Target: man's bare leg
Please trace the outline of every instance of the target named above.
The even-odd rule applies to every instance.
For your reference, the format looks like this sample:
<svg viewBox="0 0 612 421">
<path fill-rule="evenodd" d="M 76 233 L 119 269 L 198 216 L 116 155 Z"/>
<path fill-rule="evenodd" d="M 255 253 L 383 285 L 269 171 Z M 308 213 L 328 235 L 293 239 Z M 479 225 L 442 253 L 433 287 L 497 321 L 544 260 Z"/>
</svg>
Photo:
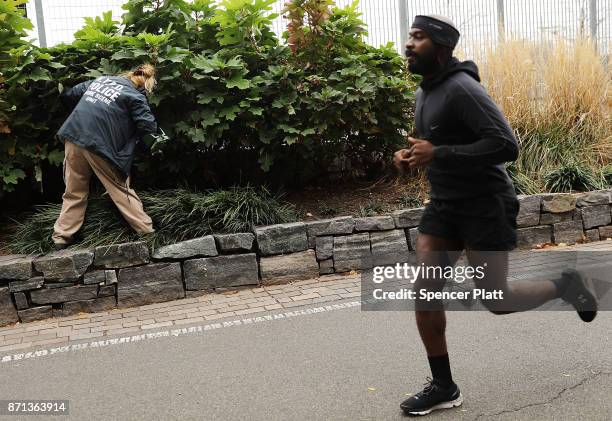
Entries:
<svg viewBox="0 0 612 421">
<path fill-rule="evenodd" d="M 433 410 L 461 406 L 463 398 L 457 385 L 453 382 L 445 335 L 446 319 L 441 302 L 423 302 L 417 299 L 415 303 L 415 312 L 418 329 L 427 353 L 429 365 L 432 373 L 432 381 L 420 392 L 403 402 L 400 406 L 405 413 L 416 415 L 424 415 L 429 413 Z M 461 254 L 464 245 L 460 241 L 423 234 L 419 234 L 416 247 L 417 251 L 417 263 L 425 268 L 433 266 L 438 267 L 454 266 Z M 430 279 L 429 274 L 416 280 L 413 288 L 416 292 L 423 288 L 429 291 L 442 291 L 446 279 Z"/>
<path fill-rule="evenodd" d="M 463 246 L 461 241 L 424 234 L 419 234 L 416 245 L 417 257 L 417 264 L 428 266 L 454 266 L 461 254 Z M 438 356 L 447 354 L 447 347 L 445 335 L 446 319 L 444 310 L 423 309 L 417 300 L 415 312 L 417 327 L 428 356 Z M 445 280 L 419 279 L 414 283 L 414 290 L 425 288 L 432 291 L 444 289 Z"/>
<path fill-rule="evenodd" d="M 508 260 L 509 253 L 505 251 L 487 252 L 466 250 L 466 254 L 471 267 L 485 266 L 485 276 L 481 279 L 474 278 L 476 287 L 487 291 L 498 290 L 503 292 L 503 300 L 482 300 L 483 304 L 492 312 L 496 314 L 508 314 L 536 308 L 553 299 L 559 298 L 559 292 L 555 283 L 549 280 L 537 281 L 516 281 L 508 283 Z"/>
</svg>

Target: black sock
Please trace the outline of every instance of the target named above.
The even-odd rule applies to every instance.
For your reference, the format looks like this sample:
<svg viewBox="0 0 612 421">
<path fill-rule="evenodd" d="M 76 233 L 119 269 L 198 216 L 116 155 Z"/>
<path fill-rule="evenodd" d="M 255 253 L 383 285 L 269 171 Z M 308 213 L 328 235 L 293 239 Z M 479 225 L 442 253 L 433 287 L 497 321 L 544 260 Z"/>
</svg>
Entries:
<svg viewBox="0 0 612 421">
<path fill-rule="evenodd" d="M 438 356 L 428 358 L 428 359 L 434 381 L 441 386 L 448 387 L 452 385 L 453 381 L 451 373 L 449 358 L 448 354 Z"/>
<path fill-rule="evenodd" d="M 569 279 L 565 277 L 560 277 L 562 278 L 550 280 L 555 284 L 557 291 L 557 296 L 558 298 L 562 297 L 566 290 L 569 284 Z"/>
</svg>

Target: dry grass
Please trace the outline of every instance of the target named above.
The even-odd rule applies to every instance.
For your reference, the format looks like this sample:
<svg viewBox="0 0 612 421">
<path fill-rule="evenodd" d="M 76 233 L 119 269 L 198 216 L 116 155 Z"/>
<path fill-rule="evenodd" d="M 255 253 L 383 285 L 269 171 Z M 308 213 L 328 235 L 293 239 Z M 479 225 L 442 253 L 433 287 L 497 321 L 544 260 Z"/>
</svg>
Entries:
<svg viewBox="0 0 612 421">
<path fill-rule="evenodd" d="M 588 38 L 569 44 L 560 39 L 550 44 L 545 44 L 516 39 L 507 41 L 491 49 L 483 50 L 473 58 L 480 65 L 483 82 L 492 97 L 501 108 L 514 129 L 521 146 L 521 156 L 515 164 L 515 171 L 525 175 L 542 186 L 546 174 L 575 162 L 585 165 L 598 177 L 605 165 L 612 162 L 612 132 L 610 88 L 612 84 L 611 72 L 606 70 L 600 58 Z"/>
</svg>

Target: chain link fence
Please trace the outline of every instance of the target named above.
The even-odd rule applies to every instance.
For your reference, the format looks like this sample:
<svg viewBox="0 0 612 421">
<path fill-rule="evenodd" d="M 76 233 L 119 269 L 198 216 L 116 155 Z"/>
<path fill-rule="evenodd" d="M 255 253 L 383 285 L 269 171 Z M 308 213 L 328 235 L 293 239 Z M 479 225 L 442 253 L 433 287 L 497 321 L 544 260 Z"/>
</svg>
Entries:
<svg viewBox="0 0 612 421">
<path fill-rule="evenodd" d="M 504 38 L 514 36 L 531 40 L 547 42 L 559 37 L 571 42 L 582 36 L 588 36 L 594 39 L 601 55 L 608 58 L 612 45 L 612 0 L 361 0 L 359 7 L 363 19 L 368 26 L 367 43 L 377 46 L 393 41 L 399 52 L 403 50 L 412 18 L 417 14 L 435 13 L 451 17 L 462 34 L 460 47 L 468 53 L 471 49 L 494 45 Z M 123 11 L 121 7 L 125 0 L 30 0 L 27 6 L 28 15 L 36 27 L 32 35 L 38 38 L 39 44 L 51 46 L 63 42 L 71 42 L 74 33 L 84 25 L 83 17 L 96 16 L 106 11 L 112 11 L 115 19 L 120 20 Z M 273 23 L 275 32 L 281 37 L 285 29 L 284 19 L 280 16 Z M 274 11 L 280 13 L 286 0 L 281 0 L 274 4 Z M 351 4 L 353 0 L 335 0 L 340 8 Z"/>
</svg>

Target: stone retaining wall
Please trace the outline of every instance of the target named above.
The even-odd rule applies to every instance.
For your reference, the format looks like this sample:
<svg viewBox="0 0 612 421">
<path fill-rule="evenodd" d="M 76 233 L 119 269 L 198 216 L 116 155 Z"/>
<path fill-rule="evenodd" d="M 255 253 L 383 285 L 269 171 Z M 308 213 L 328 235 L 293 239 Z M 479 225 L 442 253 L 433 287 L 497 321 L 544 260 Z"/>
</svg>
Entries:
<svg viewBox="0 0 612 421">
<path fill-rule="evenodd" d="M 410 251 L 414 251 L 418 225 L 424 208 L 394 211 L 391 215 L 364 218 L 342 217 L 325 220 L 258 227 L 251 233 L 208 236 L 159 248 L 151 253 L 144 242 L 131 243 L 99 247 L 93 250 L 64 251 L 42 256 L 0 256 L 0 326 L 86 312 L 102 311 L 117 307 L 128 307 L 173 300 L 228 288 L 274 284 L 315 277 L 319 275 L 367 269 L 376 266 L 406 261 Z M 582 194 L 548 194 L 519 197 L 521 205 L 518 220 L 519 247 L 530 247 L 545 243 L 573 243 L 612 238 L 612 189 Z"/>
</svg>

